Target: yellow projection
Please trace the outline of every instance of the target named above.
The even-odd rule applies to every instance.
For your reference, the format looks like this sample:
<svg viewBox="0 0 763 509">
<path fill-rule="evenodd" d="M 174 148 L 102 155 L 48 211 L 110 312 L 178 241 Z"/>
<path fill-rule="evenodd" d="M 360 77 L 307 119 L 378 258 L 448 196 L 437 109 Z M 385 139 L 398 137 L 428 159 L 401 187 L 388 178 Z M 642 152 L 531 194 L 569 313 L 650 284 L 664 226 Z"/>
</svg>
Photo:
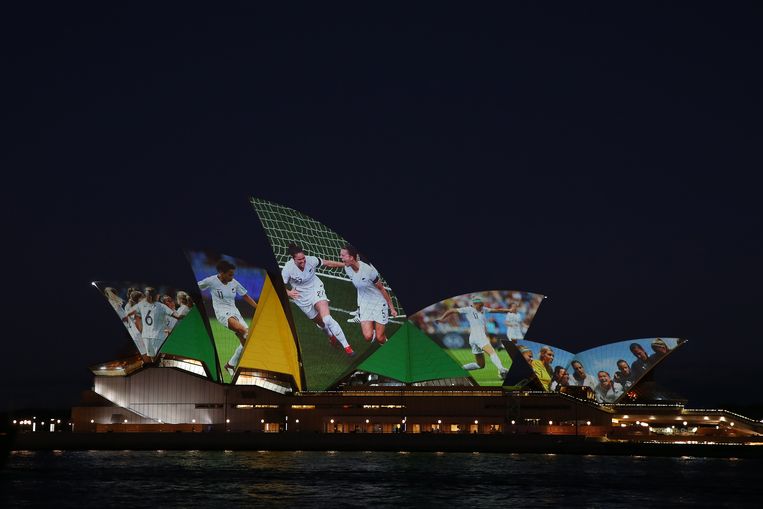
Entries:
<svg viewBox="0 0 763 509">
<path fill-rule="evenodd" d="M 265 281 L 240 361 L 238 367 L 292 375 L 297 385 L 297 389 L 301 390 L 301 381 L 296 344 L 283 308 L 276 292 L 268 276 L 266 276 Z"/>
</svg>

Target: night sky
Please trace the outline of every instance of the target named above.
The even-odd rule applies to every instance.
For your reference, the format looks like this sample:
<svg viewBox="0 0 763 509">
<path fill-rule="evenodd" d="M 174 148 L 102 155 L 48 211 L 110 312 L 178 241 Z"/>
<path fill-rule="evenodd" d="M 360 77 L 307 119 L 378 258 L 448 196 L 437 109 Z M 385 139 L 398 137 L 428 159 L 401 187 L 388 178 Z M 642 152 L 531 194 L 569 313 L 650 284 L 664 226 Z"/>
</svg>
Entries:
<svg viewBox="0 0 763 509">
<path fill-rule="evenodd" d="M 498 7 L 465 3 L 413 8 L 406 4 L 293 5 L 276 10 L 245 2 L 235 6 L 75 5 L 60 2 L 4 7 L 0 15 L 3 103 L 2 170 L 4 309 L 0 410 L 74 404 L 93 380 L 86 366 L 116 357 L 128 336 L 90 280 L 144 280 L 190 288 L 195 283 L 182 248 L 210 248 L 264 265 L 273 264 L 267 241 L 247 197 L 256 196 L 288 205 L 322 221 L 369 254 L 410 313 L 449 296 L 484 289 L 519 289 L 548 295 L 527 336 L 574 352 L 618 340 L 658 336 L 683 337 L 690 342 L 663 366 L 658 381 L 689 398 L 690 407 L 763 403 L 758 387 L 761 362 L 761 209 L 756 174 L 761 170 L 763 13 L 760 3 L 525 3 Z"/>
</svg>

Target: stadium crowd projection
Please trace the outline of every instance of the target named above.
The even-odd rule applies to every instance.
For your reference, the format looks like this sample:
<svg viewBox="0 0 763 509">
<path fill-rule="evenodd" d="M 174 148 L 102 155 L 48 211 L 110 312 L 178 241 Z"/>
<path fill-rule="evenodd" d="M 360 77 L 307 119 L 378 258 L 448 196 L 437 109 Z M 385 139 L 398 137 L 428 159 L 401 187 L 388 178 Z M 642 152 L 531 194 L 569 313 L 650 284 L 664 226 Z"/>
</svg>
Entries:
<svg viewBox="0 0 763 509">
<path fill-rule="evenodd" d="M 410 321 L 433 340 L 481 386 L 501 386 L 513 362 L 505 350 L 502 340 L 518 341 L 523 339 L 544 297 L 538 294 L 516 291 L 492 290 L 459 295 L 434 304 L 412 315 Z"/>
<path fill-rule="evenodd" d="M 575 354 L 570 353 L 546 344 L 521 340 L 517 342 L 506 341 L 504 345 L 513 359 L 524 359 L 531 369 L 516 362 L 508 374 L 506 384 L 524 386 L 550 391 L 565 391 L 571 387 L 588 388 L 597 402 L 604 404 L 613 404 L 625 398 L 630 390 L 650 371 L 667 356 L 685 343 L 685 340 L 677 338 L 648 338 L 624 341 L 604 345 Z"/>
<path fill-rule="evenodd" d="M 353 371 L 356 366 L 393 336 L 403 322 L 405 315 L 396 297 L 369 258 L 336 233 L 319 222 L 293 209 L 267 201 L 253 198 L 251 202 L 263 226 L 273 250 L 290 303 L 290 314 L 298 336 L 307 390 L 325 390 Z"/>
</svg>

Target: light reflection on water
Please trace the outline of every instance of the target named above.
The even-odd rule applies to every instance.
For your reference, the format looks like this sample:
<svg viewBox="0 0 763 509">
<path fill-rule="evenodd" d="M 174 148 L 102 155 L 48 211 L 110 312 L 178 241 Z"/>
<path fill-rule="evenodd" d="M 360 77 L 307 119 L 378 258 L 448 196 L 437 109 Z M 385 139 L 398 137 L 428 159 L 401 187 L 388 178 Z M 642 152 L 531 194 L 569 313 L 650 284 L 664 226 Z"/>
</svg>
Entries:
<svg viewBox="0 0 763 509">
<path fill-rule="evenodd" d="M 271 507 L 311 506 L 356 507 L 371 505 L 375 507 L 454 505 L 469 506 L 568 507 L 589 506 L 624 507 L 629 509 L 667 504 L 709 507 L 751 505 L 763 495 L 759 474 L 763 461 L 735 459 L 620 457 L 559 455 L 377 452 L 167 451 L 60 451 L 52 452 L 13 452 L 0 476 L 0 507 L 40 506 L 55 503 L 56 507 L 109 506 L 141 506 L 159 504 L 164 507 L 218 507 L 227 503 L 238 506 L 261 503 Z"/>
</svg>

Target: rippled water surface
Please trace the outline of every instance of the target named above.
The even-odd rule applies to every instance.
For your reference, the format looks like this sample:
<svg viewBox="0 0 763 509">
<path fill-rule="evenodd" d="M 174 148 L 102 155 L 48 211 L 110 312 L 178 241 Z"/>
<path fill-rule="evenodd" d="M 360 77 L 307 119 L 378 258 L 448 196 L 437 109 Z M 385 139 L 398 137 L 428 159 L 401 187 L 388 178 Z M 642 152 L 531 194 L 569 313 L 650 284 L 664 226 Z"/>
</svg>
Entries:
<svg viewBox="0 0 763 509">
<path fill-rule="evenodd" d="M 261 504 L 265 507 L 320 506 L 343 507 L 443 506 L 458 507 L 624 507 L 629 508 L 680 505 L 715 507 L 759 506 L 763 495 L 763 461 L 756 460 L 497 454 L 349 452 L 276 452 L 122 451 L 13 452 L 0 475 L 0 507 L 54 506 L 59 507 L 136 507 L 150 505 L 158 507 L 240 507 Z"/>
</svg>

